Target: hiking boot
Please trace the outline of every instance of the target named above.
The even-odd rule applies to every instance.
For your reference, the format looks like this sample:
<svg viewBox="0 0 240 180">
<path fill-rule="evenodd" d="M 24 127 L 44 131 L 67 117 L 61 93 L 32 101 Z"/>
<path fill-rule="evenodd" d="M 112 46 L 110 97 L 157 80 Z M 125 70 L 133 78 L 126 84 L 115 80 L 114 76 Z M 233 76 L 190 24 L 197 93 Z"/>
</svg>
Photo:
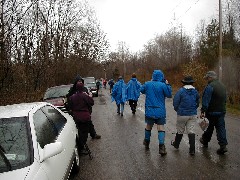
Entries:
<svg viewBox="0 0 240 180">
<path fill-rule="evenodd" d="M 219 149 L 217 150 L 217 154 L 222 155 L 228 151 L 228 148 L 227 150 L 226 145 L 221 145 Z"/>
<path fill-rule="evenodd" d="M 146 150 L 149 150 L 149 147 L 150 141 L 148 141 L 145 139 L 144 138 L 143 145 L 144 145 Z"/>
<path fill-rule="evenodd" d="M 91 138 L 93 139 L 100 139 L 101 137 L 102 136 L 97 134 L 93 137 Z"/>
<path fill-rule="evenodd" d="M 195 134 L 188 134 L 189 140 L 189 146 L 190 144 L 189 153 L 191 155 L 195 155 Z"/>
<path fill-rule="evenodd" d="M 167 154 L 165 145 L 163 144 L 159 144 L 159 153 L 162 157 L 163 156 Z"/>
<path fill-rule="evenodd" d="M 206 142 L 204 142 L 203 138 L 200 138 L 200 142 L 203 146 L 204 148 L 208 148 L 208 143 Z"/>
<path fill-rule="evenodd" d="M 177 149 L 178 149 L 183 136 L 183 134 L 180 134 L 176 133 L 175 140 L 173 141 L 171 141 L 171 145 L 175 147 Z"/>
<path fill-rule="evenodd" d="M 85 149 L 80 150 L 80 155 L 88 155 L 90 153 L 86 150 L 88 149 L 83 148 Z"/>
</svg>

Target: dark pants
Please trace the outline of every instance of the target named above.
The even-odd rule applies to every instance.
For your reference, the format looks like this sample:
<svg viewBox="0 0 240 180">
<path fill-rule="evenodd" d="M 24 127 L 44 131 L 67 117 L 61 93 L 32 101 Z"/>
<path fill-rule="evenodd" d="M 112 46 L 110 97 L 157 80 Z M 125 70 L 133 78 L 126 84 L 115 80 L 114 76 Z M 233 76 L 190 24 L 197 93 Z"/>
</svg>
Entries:
<svg viewBox="0 0 240 180">
<path fill-rule="evenodd" d="M 76 122 L 77 128 L 78 128 L 79 140 L 78 144 L 79 150 L 82 150 L 83 149 L 85 144 L 86 144 L 88 136 L 88 134 L 90 131 L 91 121 L 86 121 L 88 122 Z"/>
<path fill-rule="evenodd" d="M 224 117 L 225 117 L 225 113 L 222 113 L 218 115 L 214 115 L 206 114 L 206 117 L 209 121 L 209 125 L 207 129 L 202 136 L 204 142 L 210 142 L 214 129 L 215 126 L 216 130 L 216 131 L 218 143 L 220 145 L 226 145 L 228 144 L 226 136 L 225 122 Z"/>
<path fill-rule="evenodd" d="M 91 120 L 89 123 L 89 132 L 91 137 L 94 138 L 96 136 L 96 132 L 93 124 Z"/>
<path fill-rule="evenodd" d="M 110 94 L 112 92 L 113 86 L 110 86 Z"/>
<path fill-rule="evenodd" d="M 137 101 L 135 100 L 129 100 L 129 104 L 131 108 L 132 111 L 136 111 L 137 103 Z"/>
</svg>

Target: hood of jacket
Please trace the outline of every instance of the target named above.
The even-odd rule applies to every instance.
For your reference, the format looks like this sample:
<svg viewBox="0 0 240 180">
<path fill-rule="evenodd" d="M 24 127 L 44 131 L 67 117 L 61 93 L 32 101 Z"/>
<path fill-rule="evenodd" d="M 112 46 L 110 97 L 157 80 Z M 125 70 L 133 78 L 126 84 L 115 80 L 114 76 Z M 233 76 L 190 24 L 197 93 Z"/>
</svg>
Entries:
<svg viewBox="0 0 240 180">
<path fill-rule="evenodd" d="M 152 76 L 152 80 L 154 81 L 158 81 L 163 82 L 164 80 L 164 75 L 162 71 L 160 70 L 154 70 Z"/>
<path fill-rule="evenodd" d="M 137 81 L 137 78 L 131 78 L 132 81 Z"/>
</svg>

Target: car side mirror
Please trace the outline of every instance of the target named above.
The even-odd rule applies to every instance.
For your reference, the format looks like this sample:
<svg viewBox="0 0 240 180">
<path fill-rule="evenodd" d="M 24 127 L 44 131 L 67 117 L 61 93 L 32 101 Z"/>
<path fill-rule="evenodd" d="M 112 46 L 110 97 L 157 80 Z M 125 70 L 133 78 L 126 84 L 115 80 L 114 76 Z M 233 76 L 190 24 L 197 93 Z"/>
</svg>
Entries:
<svg viewBox="0 0 240 180">
<path fill-rule="evenodd" d="M 61 142 L 57 142 L 49 144 L 48 144 L 44 146 L 43 152 L 42 156 L 40 160 L 42 162 L 49 158 L 50 158 L 60 153 L 64 150 Z"/>
</svg>

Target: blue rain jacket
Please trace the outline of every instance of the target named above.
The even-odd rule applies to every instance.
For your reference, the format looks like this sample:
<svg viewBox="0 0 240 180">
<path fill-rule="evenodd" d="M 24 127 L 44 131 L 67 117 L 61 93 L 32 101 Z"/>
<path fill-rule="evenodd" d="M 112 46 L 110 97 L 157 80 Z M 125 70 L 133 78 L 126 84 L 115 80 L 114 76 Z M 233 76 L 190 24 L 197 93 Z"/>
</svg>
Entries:
<svg viewBox="0 0 240 180">
<path fill-rule="evenodd" d="M 126 90 L 127 94 L 127 100 L 133 100 L 137 101 L 140 95 L 141 83 L 135 78 L 130 78 L 132 79 L 128 82 Z"/>
<path fill-rule="evenodd" d="M 166 84 L 165 82 L 164 75 L 161 70 L 154 70 L 151 81 L 145 82 L 146 83 L 142 85 L 140 92 L 146 95 L 145 104 L 145 115 L 146 117 L 155 119 L 162 118 L 166 118 L 165 98 L 171 98 L 172 96 L 172 89 L 170 84 Z"/>
<path fill-rule="evenodd" d="M 198 92 L 193 86 L 189 85 L 185 85 L 185 86 L 179 89 L 175 95 L 173 101 L 174 110 L 177 112 L 177 115 L 184 116 L 188 116 L 197 115 L 197 109 L 199 106 L 199 96 Z"/>
<path fill-rule="evenodd" d="M 123 103 L 127 102 L 126 101 L 126 85 L 123 79 L 119 79 L 115 85 L 113 86 L 112 93 L 112 101 L 116 101 L 116 103 L 117 105 Z"/>
</svg>

